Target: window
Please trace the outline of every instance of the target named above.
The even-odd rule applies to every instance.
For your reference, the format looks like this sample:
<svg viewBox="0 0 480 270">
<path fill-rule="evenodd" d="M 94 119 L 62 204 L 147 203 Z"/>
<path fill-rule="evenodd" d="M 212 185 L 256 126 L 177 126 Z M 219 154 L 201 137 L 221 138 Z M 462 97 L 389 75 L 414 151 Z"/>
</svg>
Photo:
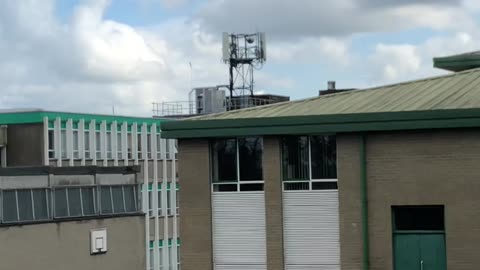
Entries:
<svg viewBox="0 0 480 270">
<path fill-rule="evenodd" d="M 122 159 L 123 154 L 122 153 L 123 144 L 122 143 L 122 135 L 121 133 L 117 133 L 117 157 L 118 159 Z"/>
<path fill-rule="evenodd" d="M 74 159 L 78 159 L 79 157 L 79 135 L 78 130 L 73 130 L 73 157 Z"/>
<path fill-rule="evenodd" d="M 50 159 L 54 159 L 55 157 L 55 150 L 54 130 L 50 129 L 48 131 L 48 155 Z"/>
<path fill-rule="evenodd" d="M 137 144 L 138 148 L 137 149 L 137 153 L 138 159 L 142 159 L 142 151 L 145 149 L 142 149 L 142 136 L 141 134 L 137 134 Z"/>
<path fill-rule="evenodd" d="M 84 131 L 84 140 L 85 158 L 87 159 L 91 159 L 90 144 L 90 132 L 88 131 Z"/>
<path fill-rule="evenodd" d="M 49 193 L 47 189 L 20 189 L 16 190 L 3 190 L 2 195 L 2 209 L 3 213 L 2 222 L 8 223 L 11 222 L 34 221 L 39 220 L 45 220 L 49 218 L 49 208 L 48 195 Z"/>
<path fill-rule="evenodd" d="M 153 194 L 154 190 L 153 189 L 154 187 L 152 183 L 149 183 L 148 188 L 148 209 L 144 209 L 143 211 L 146 212 L 148 211 L 150 218 L 154 217 L 154 208 Z M 158 215 L 162 217 L 162 184 L 158 182 L 158 196 L 157 207 Z M 143 183 L 142 185 L 142 193 L 143 191 Z"/>
<path fill-rule="evenodd" d="M 136 185 L 115 185 L 111 186 L 100 186 L 101 206 L 101 214 L 112 214 L 127 213 L 136 212 L 137 210 Z"/>
<path fill-rule="evenodd" d="M 171 159 L 171 140 L 167 139 L 165 139 L 166 151 L 166 159 Z"/>
<path fill-rule="evenodd" d="M 112 151 L 112 132 L 107 132 L 106 134 L 107 148 L 106 146 L 107 150 L 106 148 L 107 159 L 111 159 L 113 158 Z"/>
<path fill-rule="evenodd" d="M 96 214 L 95 199 L 95 188 L 91 186 L 83 186 L 81 187 L 56 187 L 54 190 L 54 195 L 55 199 L 54 204 L 55 216 L 56 218 L 90 216 Z"/>
<path fill-rule="evenodd" d="M 282 139 L 282 162 L 284 186 L 284 190 L 310 190 L 337 189 L 336 154 L 336 140 L 334 136 L 287 136 Z"/>
<path fill-rule="evenodd" d="M 67 137 L 66 130 L 62 130 L 61 133 L 61 157 L 62 159 L 66 159 L 67 157 L 67 140 L 66 135 Z"/>
<path fill-rule="evenodd" d="M 163 255 L 162 251 L 163 245 L 163 240 L 159 240 L 158 244 L 159 264 L 159 268 L 156 269 L 163 269 Z M 149 245 L 150 247 L 150 268 L 148 269 L 155 269 L 154 266 L 155 266 L 154 261 L 155 263 L 154 254 L 154 241 L 150 241 Z"/>
<path fill-rule="evenodd" d="M 157 134 L 156 137 L 156 143 L 157 159 L 160 160 L 162 159 L 161 146 L 161 139 L 160 134 Z"/>
<path fill-rule="evenodd" d="M 147 157 L 148 159 L 152 159 L 152 155 L 151 142 L 151 134 L 147 134 Z"/>
<path fill-rule="evenodd" d="M 95 146 L 96 154 L 96 159 L 102 159 L 101 150 L 101 135 L 99 131 L 96 131 L 95 134 L 95 142 L 96 148 Z"/>
<path fill-rule="evenodd" d="M 444 218 L 444 206 L 396 206 L 392 208 L 393 212 L 394 230 L 399 231 L 424 230 L 422 231 L 442 231 L 445 229 Z"/>
<path fill-rule="evenodd" d="M 261 137 L 246 137 L 240 138 L 219 139 L 213 142 L 212 147 L 212 162 L 213 190 L 218 192 L 241 191 L 259 191 L 263 190 L 262 158 L 263 150 L 263 141 Z"/>
<path fill-rule="evenodd" d="M 127 149 L 128 159 L 130 159 L 130 161 L 133 157 L 132 152 L 132 138 L 133 138 L 131 133 L 129 133 L 127 137 L 127 143 L 128 147 Z"/>
</svg>

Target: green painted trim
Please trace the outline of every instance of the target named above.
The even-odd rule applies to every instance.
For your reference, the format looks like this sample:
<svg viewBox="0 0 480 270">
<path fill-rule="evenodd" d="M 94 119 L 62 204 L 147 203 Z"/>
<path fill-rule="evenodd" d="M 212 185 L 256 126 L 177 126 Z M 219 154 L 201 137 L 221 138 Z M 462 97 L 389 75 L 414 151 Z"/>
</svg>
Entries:
<svg viewBox="0 0 480 270">
<path fill-rule="evenodd" d="M 78 121 L 84 119 L 86 123 L 94 120 L 98 122 L 105 121 L 109 124 L 116 120 L 118 124 L 119 123 L 127 122 L 128 124 L 139 123 L 145 123 L 148 125 L 154 124 L 161 125 L 161 123 L 168 120 L 157 118 L 133 117 L 124 116 L 102 115 L 93 114 L 73 113 L 58 112 L 40 111 L 33 112 L 20 112 L 4 113 L 0 113 L 0 124 L 15 124 L 38 123 L 43 123 L 43 118 L 47 117 L 50 119 L 55 119 L 59 116 L 62 120 L 71 119 L 74 121 Z"/>
<path fill-rule="evenodd" d="M 349 114 L 302 116 L 260 118 L 208 120 L 186 120 L 163 123 L 162 138 L 196 138 L 264 135 L 283 135 L 350 132 L 423 129 L 446 128 L 480 127 L 480 109 L 458 109 L 423 111 L 393 112 Z"/>
<path fill-rule="evenodd" d="M 362 133 L 361 138 L 360 152 L 361 178 L 361 197 L 362 219 L 362 228 L 363 250 L 363 270 L 369 270 L 369 241 L 368 218 L 368 195 L 367 172 L 367 152 L 366 148 L 367 140 L 367 135 Z"/>
<path fill-rule="evenodd" d="M 461 55 L 456 55 L 444 57 L 439 57 L 433 58 L 434 67 L 451 71 L 457 71 L 455 72 L 463 71 L 480 67 L 480 55 L 472 54 L 463 54 Z"/>
</svg>

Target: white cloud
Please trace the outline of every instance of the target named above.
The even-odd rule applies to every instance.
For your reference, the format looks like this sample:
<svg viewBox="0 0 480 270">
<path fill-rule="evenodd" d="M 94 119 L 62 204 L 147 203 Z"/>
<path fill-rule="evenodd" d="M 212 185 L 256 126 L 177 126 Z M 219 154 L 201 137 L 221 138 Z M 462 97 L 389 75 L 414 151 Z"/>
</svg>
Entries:
<svg viewBox="0 0 480 270">
<path fill-rule="evenodd" d="M 293 38 L 303 37 L 338 36 L 349 35 L 353 33 L 392 31 L 411 29 L 418 27 L 425 27 L 433 29 L 461 29 L 470 28 L 475 24 L 466 11 L 462 9 L 460 1 L 406 1 L 350 0 L 299 0 L 294 2 L 287 0 L 247 0 L 239 1 L 211 0 L 198 15 L 207 26 L 215 31 L 242 32 L 265 31 L 277 39 L 289 40 Z"/>
</svg>

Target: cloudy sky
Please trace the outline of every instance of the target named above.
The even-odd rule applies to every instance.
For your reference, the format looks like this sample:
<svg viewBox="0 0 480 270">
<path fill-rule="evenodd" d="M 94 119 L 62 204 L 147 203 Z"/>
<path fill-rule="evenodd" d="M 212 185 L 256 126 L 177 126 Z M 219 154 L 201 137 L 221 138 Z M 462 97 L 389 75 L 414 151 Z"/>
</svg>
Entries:
<svg viewBox="0 0 480 270">
<path fill-rule="evenodd" d="M 480 49 L 480 1 L 472 0 L 267 0 L 0 0 L 0 108 L 40 108 L 50 110 L 102 113 L 111 113 L 114 106 L 116 114 L 135 115 L 151 115 L 151 102 L 186 100 L 190 87 L 224 84 L 228 81 L 228 68 L 221 62 L 221 32 L 249 32 L 262 31 L 267 33 L 268 59 L 263 69 L 256 74 L 256 90 L 290 96 L 294 99 L 312 96 L 325 87 L 328 80 L 337 80 L 337 87 L 364 87 L 413 79 L 446 73 L 432 68 L 432 57 Z"/>
</svg>

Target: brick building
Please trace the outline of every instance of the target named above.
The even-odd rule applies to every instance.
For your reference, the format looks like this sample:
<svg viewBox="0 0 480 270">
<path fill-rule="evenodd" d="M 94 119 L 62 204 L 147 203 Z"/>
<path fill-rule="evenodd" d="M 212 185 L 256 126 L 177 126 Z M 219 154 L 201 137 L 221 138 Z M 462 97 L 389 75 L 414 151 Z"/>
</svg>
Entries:
<svg viewBox="0 0 480 270">
<path fill-rule="evenodd" d="M 475 252 L 480 249 L 479 181 L 480 170 L 480 69 L 470 69 L 457 73 L 380 87 L 338 93 L 302 100 L 224 113 L 167 123 L 162 126 L 162 137 L 179 139 L 179 177 L 183 180 L 180 193 L 182 218 L 180 229 L 182 239 L 181 258 L 183 270 L 293 269 L 352 270 L 356 269 L 435 270 L 453 269 L 458 270 L 477 269 L 480 259 Z"/>
</svg>

